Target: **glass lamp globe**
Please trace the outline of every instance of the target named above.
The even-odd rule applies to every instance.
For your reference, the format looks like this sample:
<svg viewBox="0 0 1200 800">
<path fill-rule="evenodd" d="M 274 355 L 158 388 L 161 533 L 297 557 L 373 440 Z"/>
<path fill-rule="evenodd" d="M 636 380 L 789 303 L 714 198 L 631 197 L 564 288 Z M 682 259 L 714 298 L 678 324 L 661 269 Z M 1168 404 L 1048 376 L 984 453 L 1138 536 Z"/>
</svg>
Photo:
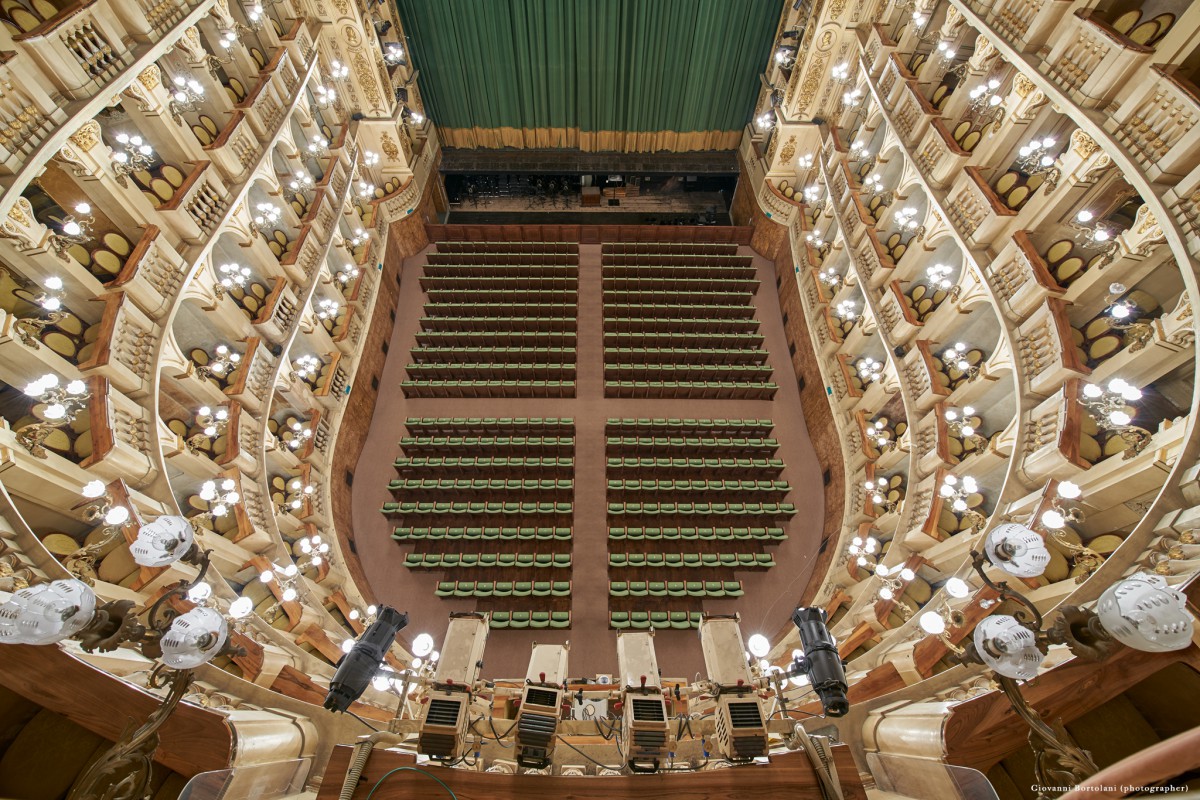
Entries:
<svg viewBox="0 0 1200 800">
<path fill-rule="evenodd" d="M 1045 655 L 1037 648 L 1035 634 L 1010 615 L 992 615 L 982 620 L 974 629 L 973 638 L 976 649 L 986 666 L 1004 676 L 1017 680 L 1029 680 L 1037 676 L 1038 669 Z"/>
<path fill-rule="evenodd" d="M 933 611 L 929 611 L 922 614 L 919 618 L 920 627 L 926 632 L 933 635 L 940 635 L 945 631 L 946 627 L 944 619 L 938 613 Z"/>
<path fill-rule="evenodd" d="M 1106 630 L 1121 643 L 1136 650 L 1151 652 L 1163 652 L 1184 649 L 1190 645 L 1193 633 L 1194 621 L 1186 606 L 1186 595 L 1167 584 L 1164 577 L 1146 573 L 1137 573 L 1108 587 L 1098 599 L 1095 610 Z"/>
<path fill-rule="evenodd" d="M 16 592 L 0 608 L 0 643 L 43 645 L 50 644 L 63 640 L 82 630 L 93 618 L 96 608 L 96 597 L 92 589 L 80 580 L 66 579 L 29 587 Z"/>
<path fill-rule="evenodd" d="M 153 567 L 161 567 L 173 563 L 185 555 L 194 543 L 194 532 L 189 520 L 180 516 L 162 516 L 140 527 L 136 541 L 129 546 L 136 563 L 142 566 Z"/>
<path fill-rule="evenodd" d="M 767 655 L 770 649 L 770 642 L 763 634 L 754 634 L 747 640 L 747 646 L 751 654 L 760 659 Z"/>
<path fill-rule="evenodd" d="M 424 657 L 430 654 L 434 648 L 434 641 L 432 636 L 427 633 L 422 633 L 415 638 L 412 644 L 412 652 L 414 656 L 420 657 Z"/>
<path fill-rule="evenodd" d="M 253 600 L 248 597 L 240 597 L 231 603 L 228 610 L 229 616 L 234 619 L 242 619 L 248 616 L 253 611 L 254 605 Z"/>
<path fill-rule="evenodd" d="M 944 587 L 946 591 L 951 597 L 960 599 L 966 597 L 970 592 L 970 588 L 966 581 L 960 578 L 952 577 L 946 581 Z"/>
<path fill-rule="evenodd" d="M 341 646 L 341 650 L 345 653 L 349 654 L 354 647 L 355 643 L 355 639 L 347 639 L 342 641 Z"/>
<path fill-rule="evenodd" d="M 228 626 L 223 616 L 212 608 L 196 607 L 173 620 L 169 629 L 160 641 L 163 662 L 174 669 L 191 669 L 208 662 L 221 650 L 228 638 Z"/>
<path fill-rule="evenodd" d="M 1050 561 L 1050 554 L 1041 536 L 1023 525 L 1015 523 L 1006 523 L 996 526 L 988 536 L 984 547 L 989 560 L 993 564 L 1009 574 L 1019 577 L 1037 577 L 1043 573 Z"/>
</svg>

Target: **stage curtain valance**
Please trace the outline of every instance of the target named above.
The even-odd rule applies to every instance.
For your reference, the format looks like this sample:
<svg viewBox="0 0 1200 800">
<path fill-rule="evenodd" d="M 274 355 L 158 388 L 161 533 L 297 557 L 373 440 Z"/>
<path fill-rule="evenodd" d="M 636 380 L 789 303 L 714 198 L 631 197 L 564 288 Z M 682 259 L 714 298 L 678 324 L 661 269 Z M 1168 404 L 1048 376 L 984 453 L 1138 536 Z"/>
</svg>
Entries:
<svg viewBox="0 0 1200 800">
<path fill-rule="evenodd" d="M 414 56 L 426 110 L 447 145 L 469 147 L 574 148 L 591 151 L 639 152 L 732 149 L 751 114 L 759 86 L 757 76 L 765 67 L 781 8 L 779 0 L 396 0 Z"/>
</svg>

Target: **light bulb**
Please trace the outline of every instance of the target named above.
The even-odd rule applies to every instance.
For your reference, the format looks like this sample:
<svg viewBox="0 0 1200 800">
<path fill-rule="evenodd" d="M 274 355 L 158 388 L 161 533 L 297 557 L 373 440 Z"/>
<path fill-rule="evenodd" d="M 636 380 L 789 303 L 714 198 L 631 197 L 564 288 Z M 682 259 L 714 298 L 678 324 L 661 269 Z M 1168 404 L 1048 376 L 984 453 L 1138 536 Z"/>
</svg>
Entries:
<svg viewBox="0 0 1200 800">
<path fill-rule="evenodd" d="M 45 407 L 43 414 L 47 420 L 55 420 L 64 418 L 66 414 L 66 407 L 59 403 L 54 403 Z"/>
<path fill-rule="evenodd" d="M 946 581 L 944 587 L 947 593 L 954 598 L 964 598 L 969 594 L 970 588 L 966 581 L 957 577 L 952 577 Z"/>
<path fill-rule="evenodd" d="M 356 609 L 351 609 L 347 617 L 351 620 L 357 620 L 361 616 L 360 612 Z"/>
<path fill-rule="evenodd" d="M 190 588 L 187 593 L 188 599 L 195 603 L 200 603 L 208 599 L 212 594 L 212 588 L 208 583 L 201 582 Z"/>
<path fill-rule="evenodd" d="M 974 435 L 975 431 L 973 427 L 968 425 L 963 425 L 961 428 L 962 435 L 966 437 L 970 437 Z"/>
<path fill-rule="evenodd" d="M 968 506 L 965 500 L 959 499 L 953 500 L 952 506 L 953 510 L 961 513 L 967 510 Z"/>
<path fill-rule="evenodd" d="M 229 616 L 235 619 L 241 619 L 249 615 L 253 610 L 254 605 L 252 600 L 247 597 L 240 597 L 231 603 L 228 610 Z"/>
<path fill-rule="evenodd" d="M 130 512 L 125 506 L 114 506 L 107 511 L 104 517 L 104 522 L 109 525 L 120 525 L 125 523 L 130 517 Z"/>
<path fill-rule="evenodd" d="M 375 615 L 378 609 L 376 605 L 369 605 L 367 609 L 367 615 Z"/>
<path fill-rule="evenodd" d="M 440 659 L 440 651 L 434 650 L 429 656 L 430 663 L 437 663 Z"/>
<path fill-rule="evenodd" d="M 868 559 L 864 556 L 859 556 L 856 561 L 858 566 L 865 566 L 869 563 Z"/>
<path fill-rule="evenodd" d="M 411 668 L 414 670 L 420 670 L 422 666 L 423 662 L 420 658 L 414 658 L 411 662 Z"/>
<path fill-rule="evenodd" d="M 294 577 L 298 573 L 298 569 L 295 564 L 289 564 L 283 571 L 286 577 Z"/>
<path fill-rule="evenodd" d="M 105 493 L 105 484 L 99 480 L 94 480 L 86 483 L 81 492 L 84 497 L 90 499 L 99 497 Z"/>
<path fill-rule="evenodd" d="M 920 626 L 924 631 L 933 635 L 940 635 L 946 630 L 945 620 L 936 612 L 930 611 L 922 614 L 919 619 Z"/>
<path fill-rule="evenodd" d="M 1093 399 L 1100 398 L 1103 394 L 1103 390 L 1099 387 L 1093 384 L 1088 384 L 1083 387 L 1083 394 L 1087 397 Z"/>
<path fill-rule="evenodd" d="M 75 211 L 82 215 L 86 215 L 90 214 L 91 210 L 91 205 L 85 202 L 81 202 L 75 205 Z"/>
<path fill-rule="evenodd" d="M 427 633 L 421 633 L 413 640 L 412 647 L 412 651 L 415 656 L 422 657 L 427 655 L 433 651 L 434 647 L 434 641 L 432 636 Z"/>
<path fill-rule="evenodd" d="M 387 691 L 391 685 L 391 679 L 385 675 L 375 675 L 371 681 L 373 688 L 379 691 Z"/>
<path fill-rule="evenodd" d="M 877 576 L 884 577 L 888 575 L 889 571 L 888 567 L 882 564 L 878 564 L 875 569 L 875 573 Z"/>
<path fill-rule="evenodd" d="M 1142 398 L 1142 391 L 1132 386 L 1128 386 L 1121 394 L 1123 399 L 1130 402 L 1138 400 Z"/>
<path fill-rule="evenodd" d="M 1065 518 L 1061 513 L 1052 509 L 1044 512 L 1040 517 L 1043 526 L 1053 529 L 1061 529 L 1065 524 Z"/>
<path fill-rule="evenodd" d="M 1084 223 L 1091 221 L 1094 217 L 1093 213 L 1087 210 L 1082 210 L 1077 214 L 1076 218 L 1079 222 Z"/>
<path fill-rule="evenodd" d="M 1082 493 L 1081 488 L 1075 483 L 1068 481 L 1064 481 L 1059 483 L 1056 489 L 1058 495 L 1065 499 L 1075 499 L 1080 497 Z"/>
<path fill-rule="evenodd" d="M 1131 416 L 1123 411 L 1114 411 L 1109 414 L 1109 420 L 1113 425 L 1122 426 L 1128 425 L 1131 421 Z"/>
<path fill-rule="evenodd" d="M 292 586 L 284 589 L 281 595 L 282 601 L 287 602 L 294 601 L 297 597 L 297 592 Z"/>
<path fill-rule="evenodd" d="M 754 634 L 747 640 L 747 646 L 752 655 L 759 658 L 763 657 L 770 651 L 770 642 L 763 634 Z"/>
<path fill-rule="evenodd" d="M 221 488 L 225 491 L 229 491 L 234 489 L 236 485 L 235 480 L 228 478 L 222 481 Z"/>
<path fill-rule="evenodd" d="M 901 569 L 899 575 L 902 581 L 908 582 L 912 581 L 915 577 L 915 572 L 911 569 L 906 567 L 906 568 Z"/>
<path fill-rule="evenodd" d="M 67 222 L 63 226 L 63 232 L 70 236 L 76 236 L 80 234 L 82 230 L 81 226 L 76 222 L 72 220 Z"/>
<path fill-rule="evenodd" d="M 263 583 L 270 583 L 274 579 L 274 575 L 273 571 L 269 570 L 263 570 L 259 576 L 259 580 Z"/>
<path fill-rule="evenodd" d="M 884 587 L 879 590 L 878 595 L 881 599 L 886 601 L 891 600 L 895 597 L 894 593 L 889 587 Z"/>
<path fill-rule="evenodd" d="M 956 476 L 951 474 L 952 475 L 946 475 L 943 480 L 946 485 L 953 486 L 957 484 L 958 480 Z"/>
<path fill-rule="evenodd" d="M 349 654 L 353 649 L 355 644 L 355 640 L 351 639 L 345 639 L 341 644 L 341 649 L 344 653 Z"/>
</svg>

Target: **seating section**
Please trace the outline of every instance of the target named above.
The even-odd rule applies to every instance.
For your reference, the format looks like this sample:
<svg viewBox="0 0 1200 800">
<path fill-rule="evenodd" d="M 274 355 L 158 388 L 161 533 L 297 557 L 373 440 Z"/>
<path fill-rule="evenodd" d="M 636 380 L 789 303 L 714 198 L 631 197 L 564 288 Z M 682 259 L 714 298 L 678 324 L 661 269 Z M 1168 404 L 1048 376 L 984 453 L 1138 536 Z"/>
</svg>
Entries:
<svg viewBox="0 0 1200 800">
<path fill-rule="evenodd" d="M 609 418 L 606 425 L 610 627 L 621 629 L 686 629 L 696 627 L 705 601 L 742 597 L 743 587 L 737 571 L 770 569 L 776 562 L 768 548 L 787 539 L 786 528 L 797 509 L 787 500 L 791 485 L 781 477 L 785 464 L 775 457 L 779 444 L 771 435 L 774 425 L 767 419 Z"/>
<path fill-rule="evenodd" d="M 627 397 L 772 399 L 776 390 L 752 299 L 759 285 L 751 256 L 737 254 L 735 245 L 625 244 L 604 246 L 602 258 L 604 316 L 605 396 Z"/>
<path fill-rule="evenodd" d="M 411 570 L 440 572 L 435 592 L 440 597 L 471 602 L 476 610 L 493 612 L 493 628 L 567 628 L 570 620 L 574 478 L 574 421 L 568 418 L 409 417 L 401 444 L 403 455 L 395 461 L 398 477 L 388 483 L 395 499 L 384 504 L 382 511 L 397 523 L 392 537 L 407 550 L 403 564 Z"/>
<path fill-rule="evenodd" d="M 566 243 L 439 242 L 437 251 L 429 253 L 420 283 L 427 297 L 403 388 L 408 397 L 573 397 L 575 393 L 578 245 Z"/>
</svg>

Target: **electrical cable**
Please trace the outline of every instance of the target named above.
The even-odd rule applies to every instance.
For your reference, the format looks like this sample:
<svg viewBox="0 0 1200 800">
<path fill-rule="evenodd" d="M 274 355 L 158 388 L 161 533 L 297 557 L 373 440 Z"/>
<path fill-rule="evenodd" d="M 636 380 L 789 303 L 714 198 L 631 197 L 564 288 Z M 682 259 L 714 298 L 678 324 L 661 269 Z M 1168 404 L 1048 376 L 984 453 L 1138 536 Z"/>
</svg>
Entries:
<svg viewBox="0 0 1200 800">
<path fill-rule="evenodd" d="M 593 763 L 602 768 L 617 771 L 622 771 L 625 765 L 614 766 L 606 765 L 593 758 L 583 751 L 573 745 L 560 735 L 556 736 L 564 744 Z"/>
<path fill-rule="evenodd" d="M 377 733 L 381 731 L 369 723 L 361 717 L 351 711 L 348 710 L 345 712 L 349 714 L 371 730 Z"/>
<path fill-rule="evenodd" d="M 387 778 L 396 773 L 402 771 L 413 771 L 423 774 L 439 783 L 449 794 L 452 800 L 458 800 L 456 793 L 444 782 L 439 778 L 425 770 L 416 767 L 406 766 L 401 766 L 393 769 L 383 775 L 376 783 L 366 797 L 366 800 L 371 800 L 376 791 L 379 787 Z"/>
</svg>

